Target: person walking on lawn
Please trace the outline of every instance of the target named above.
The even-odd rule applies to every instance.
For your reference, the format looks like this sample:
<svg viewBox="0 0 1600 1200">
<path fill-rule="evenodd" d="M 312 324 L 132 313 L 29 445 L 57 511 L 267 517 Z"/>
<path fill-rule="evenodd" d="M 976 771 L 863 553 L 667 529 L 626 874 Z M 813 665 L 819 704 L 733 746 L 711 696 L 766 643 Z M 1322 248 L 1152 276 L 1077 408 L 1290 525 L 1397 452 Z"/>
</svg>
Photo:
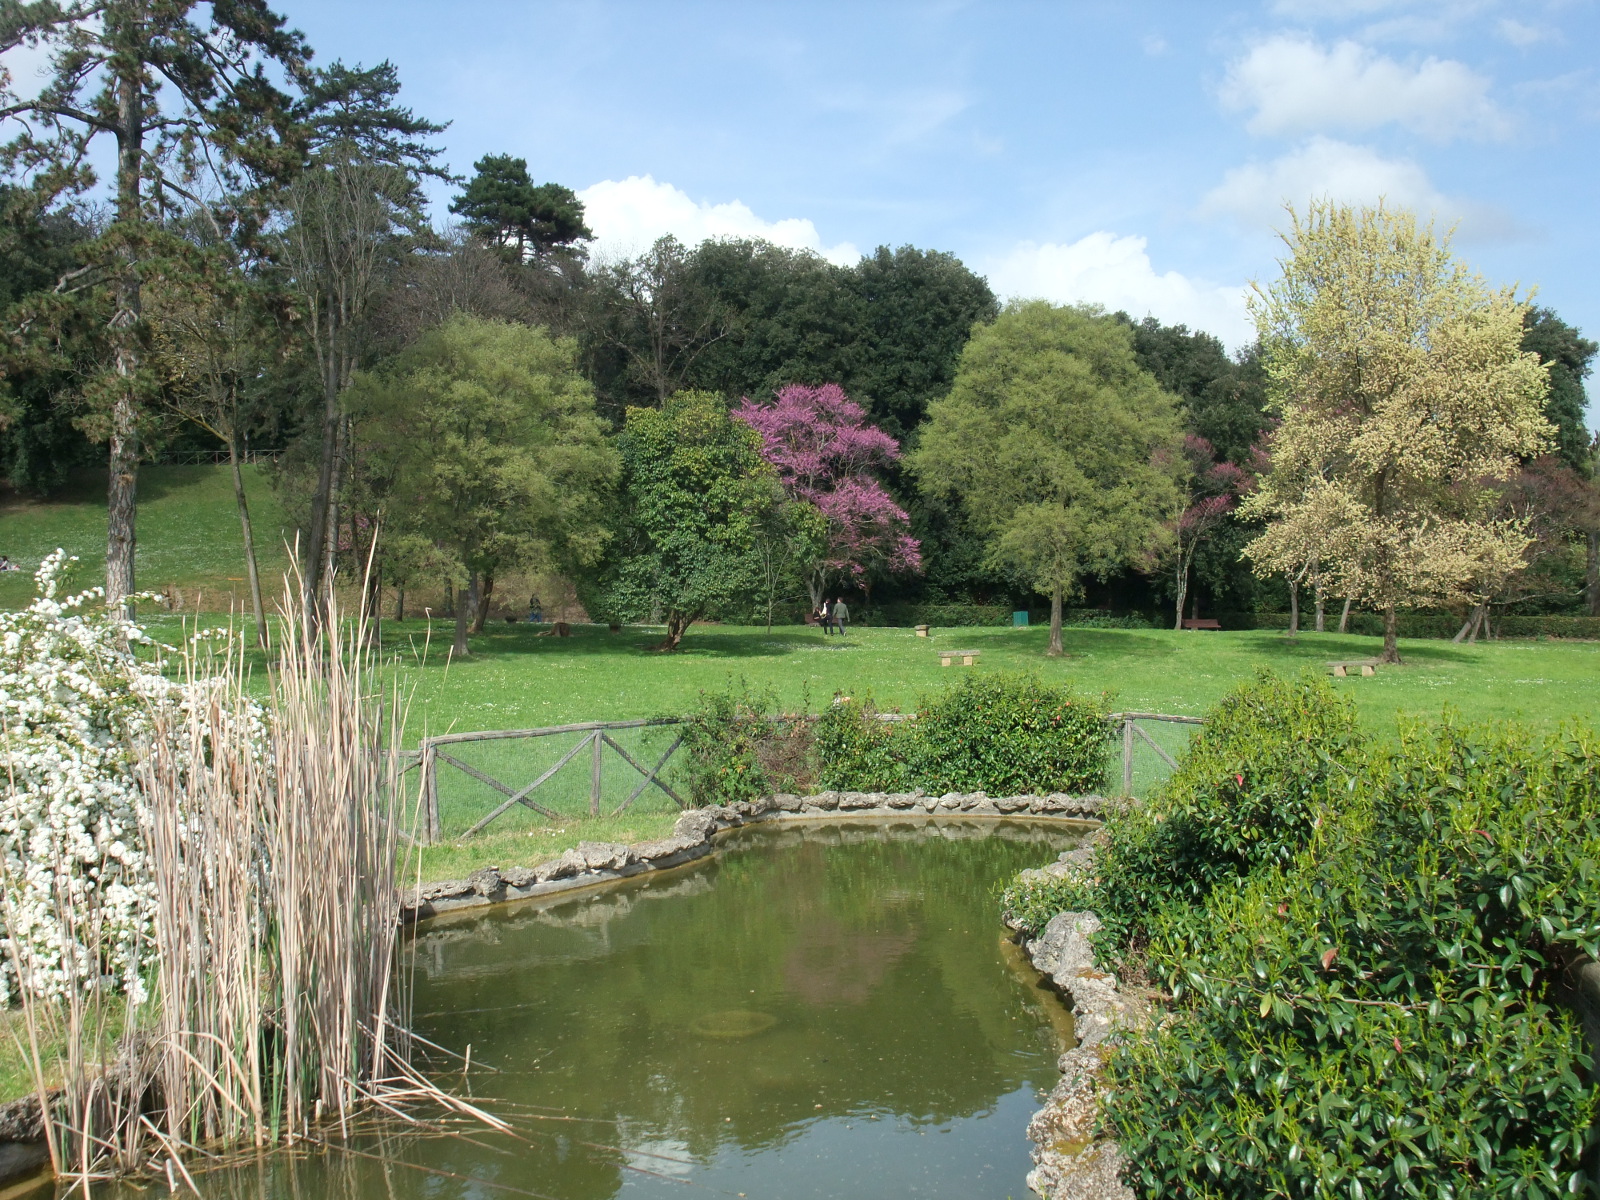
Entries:
<svg viewBox="0 0 1600 1200">
<path fill-rule="evenodd" d="M 822 604 L 818 614 L 819 622 L 824 634 L 827 635 L 833 631 L 833 602 L 825 599 Z"/>
<path fill-rule="evenodd" d="M 842 596 L 833 601 L 832 612 L 836 629 L 840 636 L 844 635 L 849 616 L 849 610 Z"/>
</svg>

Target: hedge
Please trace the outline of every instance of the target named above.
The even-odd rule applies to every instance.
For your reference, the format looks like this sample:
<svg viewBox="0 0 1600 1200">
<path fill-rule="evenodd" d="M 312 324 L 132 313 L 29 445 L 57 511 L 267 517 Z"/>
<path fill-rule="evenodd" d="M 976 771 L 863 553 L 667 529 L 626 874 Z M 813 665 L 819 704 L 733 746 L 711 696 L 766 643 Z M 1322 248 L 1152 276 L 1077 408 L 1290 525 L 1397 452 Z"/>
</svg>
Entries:
<svg viewBox="0 0 1600 1200">
<path fill-rule="evenodd" d="M 1122 1179 L 1141 1197 L 1548 1197 L 1582 1193 L 1585 1153 L 1594 1154 L 1600 1100 L 1581 1023 L 1555 1001 L 1571 966 L 1600 952 L 1600 739 L 1583 727 L 1543 736 L 1514 726 L 1411 725 L 1395 743 L 1363 745 L 1320 679 L 1287 684 L 1264 676 L 1225 699 L 1171 781 L 1142 808 L 1123 809 L 1107 820 L 1095 881 L 1025 895 L 1027 922 L 1036 927 L 1056 905 L 1100 904 L 1112 915 L 1105 957 L 1168 995 L 1168 1014 L 1150 1030 L 1110 1047 L 1104 1120 L 1129 1162 Z"/>
<path fill-rule="evenodd" d="M 1513 615 L 1495 619 L 1492 623 L 1496 636 L 1507 638 L 1533 638 L 1600 639 L 1600 617 L 1553 615 Z M 1464 619 L 1449 614 L 1408 612 L 1399 614 L 1397 623 L 1399 637 L 1411 639 L 1452 639 L 1460 629 Z M 1218 613 L 1217 619 L 1224 630 L 1286 630 L 1289 625 L 1289 613 Z M 1347 632 L 1361 636 L 1383 637 L 1384 629 L 1381 614 L 1352 612 Z M 1326 628 L 1331 633 L 1338 628 L 1337 610 L 1327 613 Z M 1301 611 L 1301 630 L 1308 633 L 1312 627 L 1309 613 Z"/>
<path fill-rule="evenodd" d="M 820 715 L 778 713 L 772 690 L 754 694 L 746 687 L 701 695 L 699 706 L 686 717 L 683 760 L 677 772 L 696 805 L 736 803 L 772 792 L 802 792 L 817 787 L 866 792 L 922 789 L 930 794 L 984 790 L 992 795 L 1062 792 L 1089 794 L 1105 788 L 1114 737 L 1104 697 L 1085 696 L 1045 683 L 1030 673 L 965 674 L 958 684 L 920 702 L 916 721 L 880 721 L 870 696 L 839 698 Z"/>
</svg>

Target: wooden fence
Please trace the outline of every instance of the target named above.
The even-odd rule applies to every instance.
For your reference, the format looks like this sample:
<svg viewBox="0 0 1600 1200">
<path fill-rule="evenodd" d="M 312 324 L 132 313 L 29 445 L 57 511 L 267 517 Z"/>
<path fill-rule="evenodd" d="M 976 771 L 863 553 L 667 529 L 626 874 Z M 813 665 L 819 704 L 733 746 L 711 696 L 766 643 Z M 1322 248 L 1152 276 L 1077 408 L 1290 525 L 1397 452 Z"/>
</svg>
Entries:
<svg viewBox="0 0 1600 1200">
<path fill-rule="evenodd" d="M 612 756 L 641 777 L 628 796 L 605 815 L 622 815 L 651 787 L 657 788 L 682 809 L 690 805 L 660 776 L 683 742 L 682 734 L 675 738 L 649 767 L 612 736 L 612 731 L 681 725 L 679 717 L 603 722 L 584 722 L 537 729 L 452 733 L 423 739 L 417 751 L 406 754 L 421 771 L 427 840 L 437 843 L 443 836 L 439 799 L 439 771 L 456 770 L 498 792 L 504 799 L 460 836 L 472 837 L 518 805 L 554 821 L 567 817 L 533 798 L 535 792 L 588 750 L 589 781 L 588 816 L 601 817 L 605 761 Z M 516 739 L 533 739 L 577 733 L 585 735 L 553 764 L 525 784 L 507 782 L 461 759 L 451 749 L 465 744 Z M 1175 769 L 1178 761 L 1140 726 L 1147 721 L 1200 726 L 1202 718 L 1158 713 L 1128 712 L 1111 714 L 1112 727 L 1120 729 L 1122 745 L 1122 796 L 1133 795 L 1135 740 L 1141 740 L 1170 768 Z M 884 713 L 878 719 L 890 721 L 915 720 L 915 714 Z"/>
<path fill-rule="evenodd" d="M 1135 738 L 1141 739 L 1170 768 L 1175 770 L 1178 764 L 1175 758 L 1161 746 L 1140 726 L 1140 722 L 1160 722 L 1193 725 L 1205 724 L 1202 718 L 1177 715 L 1133 712 L 1111 714 L 1111 721 L 1120 725 L 1122 745 L 1122 796 L 1133 795 L 1133 781 Z"/>
<path fill-rule="evenodd" d="M 683 741 L 681 735 L 673 740 L 652 768 L 643 765 L 611 735 L 610 731 L 682 724 L 676 717 L 609 722 L 584 722 L 540 729 L 447 734 L 423 739 L 418 750 L 429 841 L 438 841 L 442 836 L 438 794 L 438 773 L 441 765 L 460 771 L 508 797 L 464 834 L 471 837 L 518 804 L 554 820 L 563 816 L 531 798 L 533 793 L 588 747 L 590 772 L 589 816 L 600 817 L 604 763 L 607 749 L 643 777 L 631 793 L 610 815 L 621 815 L 651 786 L 657 787 L 681 807 L 689 805 L 659 775 Z M 573 733 L 586 734 L 555 763 L 527 785 L 517 788 L 463 761 L 445 748 L 465 743 L 515 739 L 531 739 Z"/>
</svg>

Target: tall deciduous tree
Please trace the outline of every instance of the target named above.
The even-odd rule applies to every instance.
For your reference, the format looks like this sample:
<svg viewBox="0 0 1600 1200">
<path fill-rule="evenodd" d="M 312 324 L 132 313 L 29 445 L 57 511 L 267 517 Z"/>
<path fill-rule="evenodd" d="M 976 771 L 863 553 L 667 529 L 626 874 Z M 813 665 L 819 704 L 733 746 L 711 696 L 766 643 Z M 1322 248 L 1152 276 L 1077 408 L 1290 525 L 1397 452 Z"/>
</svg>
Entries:
<svg viewBox="0 0 1600 1200">
<path fill-rule="evenodd" d="M 399 80 L 395 68 L 387 62 L 365 69 L 336 62 L 310 80 L 300 116 L 311 138 L 312 166 L 293 183 L 287 199 L 290 221 L 283 235 L 283 255 L 306 311 L 306 328 L 320 377 L 320 442 L 307 538 L 300 547 L 302 580 L 307 597 L 316 600 L 337 539 L 336 513 L 343 420 L 341 397 L 367 353 L 372 339 L 370 316 L 387 277 L 409 244 L 428 232 L 421 182 L 424 177 L 451 178 L 435 163 L 440 151 L 425 140 L 444 129 L 398 104 Z"/>
<path fill-rule="evenodd" d="M 605 441 L 590 387 L 575 371 L 575 344 L 551 339 L 543 329 L 458 315 L 424 335 L 379 371 L 357 376 L 351 388 L 350 407 L 363 475 L 370 481 L 375 516 L 395 539 L 421 539 L 445 549 L 453 580 L 473 593 L 498 571 L 595 563 L 606 543 L 605 501 L 617 471 L 617 454 Z M 454 654 L 468 653 L 468 626 L 477 605 L 457 601 Z"/>
<path fill-rule="evenodd" d="M 762 435 L 763 455 L 774 468 L 788 498 L 814 506 L 826 522 L 826 538 L 812 549 L 801 564 L 813 608 L 820 607 L 829 584 L 837 577 L 860 585 L 872 572 L 909 573 L 921 568 L 920 548 L 909 532 L 909 517 L 871 472 L 897 460 L 901 453 L 897 441 L 868 422 L 863 408 L 849 399 L 837 384 L 815 387 L 793 385 L 780 389 L 772 403 L 758 404 L 746 397 L 735 415 Z"/>
<path fill-rule="evenodd" d="M 1249 474 L 1233 463 L 1218 459 L 1214 447 L 1206 439 L 1190 434 L 1184 437 L 1177 479 L 1180 497 L 1180 510 L 1170 522 L 1171 540 L 1163 545 L 1163 557 L 1172 574 L 1175 603 L 1174 629 L 1182 629 L 1184 608 L 1190 587 L 1192 570 L 1198 550 L 1226 523 L 1250 485 Z"/>
<path fill-rule="evenodd" d="M 1493 290 L 1452 257 L 1448 241 L 1404 211 L 1315 203 L 1304 216 L 1294 213 L 1280 280 L 1252 297 L 1252 309 L 1264 345 L 1272 403 L 1283 418 L 1271 441 L 1271 470 L 1242 508 L 1271 522 L 1247 550 L 1260 569 L 1294 572 L 1310 561 L 1334 578 L 1337 592 L 1368 601 L 1385 614 L 1384 661 L 1397 662 L 1397 611 L 1401 606 L 1459 599 L 1486 563 L 1518 559 L 1530 540 L 1516 520 L 1496 517 L 1493 484 L 1545 444 L 1553 431 L 1542 413 L 1549 382 L 1537 356 L 1521 349 L 1525 308 L 1509 290 Z"/>
<path fill-rule="evenodd" d="M 1180 435 L 1177 401 L 1136 364 L 1128 328 L 1096 311 L 1037 302 L 1011 304 L 993 324 L 977 330 L 965 348 L 950 395 L 932 404 L 921 442 L 909 459 L 925 489 L 959 493 L 989 543 L 992 562 L 1015 569 L 1051 600 L 1050 655 L 1062 654 L 1061 607 L 1086 574 L 1105 574 L 1147 553 L 1164 535 L 1162 520 L 1177 508 L 1176 457 Z"/>
<path fill-rule="evenodd" d="M 623 465 L 615 538 L 602 569 L 584 581 L 581 597 L 591 616 L 614 621 L 646 619 L 647 614 L 664 618 L 668 632 L 659 649 L 675 650 L 693 621 L 720 606 L 739 604 L 760 593 L 763 575 L 759 540 L 768 511 L 782 501 L 773 470 L 762 457 L 760 434 L 730 416 L 720 396 L 690 392 L 673 395 L 659 408 L 630 407 L 617 443 Z"/>
<path fill-rule="evenodd" d="M 19 131 L 0 156 L 7 168 L 27 175 L 42 196 L 82 194 L 96 184 L 89 145 L 102 136 L 115 143 L 113 215 L 103 234 L 83 250 L 83 266 L 63 277 L 55 290 L 55 313 L 40 305 L 21 324 L 53 324 L 76 296 L 105 312 L 102 361 L 83 389 L 109 446 L 107 598 L 115 604 L 134 590 L 135 521 L 141 425 L 154 386 L 145 365 L 146 330 L 142 317 L 142 285 L 151 263 L 170 252 L 158 222 L 169 201 L 193 202 L 196 179 L 209 175 L 226 191 L 236 192 L 244 178 L 282 179 L 298 165 L 303 153 L 287 95 L 269 79 L 269 66 L 299 78 L 308 54 L 304 40 L 261 0 L 206 4 L 193 0 L 70 0 L 6 6 L 0 28 L 0 52 L 22 45 L 50 50 L 50 76 L 37 96 L 22 99 L 11 89 L 9 75 L 0 76 L 0 118 Z"/>
</svg>

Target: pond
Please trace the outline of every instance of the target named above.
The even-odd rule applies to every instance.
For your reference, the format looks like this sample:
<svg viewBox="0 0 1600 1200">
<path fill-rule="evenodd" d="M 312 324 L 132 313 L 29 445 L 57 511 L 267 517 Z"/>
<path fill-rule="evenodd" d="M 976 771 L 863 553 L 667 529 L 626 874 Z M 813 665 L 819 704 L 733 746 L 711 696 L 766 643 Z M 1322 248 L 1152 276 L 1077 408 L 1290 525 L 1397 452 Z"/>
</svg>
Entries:
<svg viewBox="0 0 1600 1200">
<path fill-rule="evenodd" d="M 1047 861 L 1082 838 L 1081 827 L 1007 820 L 757 826 L 733 834 L 713 859 L 556 904 L 526 904 L 433 921 L 416 932 L 415 1028 L 435 1043 L 471 1053 L 470 1089 L 480 1105 L 513 1121 L 516 1137 L 473 1132 L 470 1139 L 374 1134 L 310 1157 L 269 1156 L 245 1169 L 197 1176 L 206 1196 L 460 1199 L 522 1195 L 574 1200 L 681 1198 L 701 1194 L 771 1200 L 890 1197 L 962 1200 L 1022 1198 L 1030 1164 L 1024 1126 L 1058 1076 L 1054 1063 L 1070 1035 L 1070 1016 L 1004 938 L 996 913 L 997 888 L 1015 870 Z"/>
</svg>

